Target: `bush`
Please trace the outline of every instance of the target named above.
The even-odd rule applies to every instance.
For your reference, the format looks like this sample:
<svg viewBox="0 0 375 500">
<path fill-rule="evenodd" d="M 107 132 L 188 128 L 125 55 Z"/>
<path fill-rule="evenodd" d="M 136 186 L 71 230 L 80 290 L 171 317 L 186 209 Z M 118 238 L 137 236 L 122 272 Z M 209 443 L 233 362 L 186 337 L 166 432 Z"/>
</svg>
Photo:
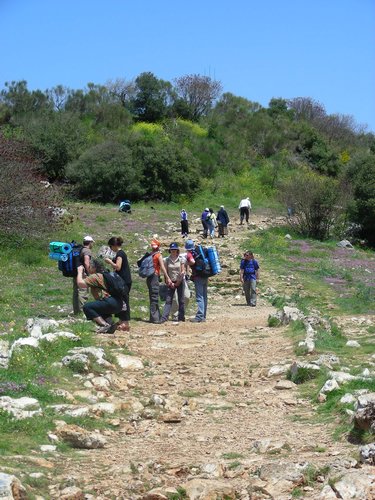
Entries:
<svg viewBox="0 0 375 500">
<path fill-rule="evenodd" d="M 375 247 L 375 155 L 370 153 L 357 155 L 350 163 L 348 171 L 348 178 L 353 182 L 354 200 L 349 210 L 349 214 L 352 221 L 361 225 L 361 237 L 367 240 L 370 245 Z"/>
<path fill-rule="evenodd" d="M 338 181 L 315 173 L 306 169 L 297 172 L 290 178 L 280 183 L 280 191 L 279 196 L 281 201 L 291 210 L 292 214 L 288 221 L 291 226 L 299 233 L 305 236 L 324 240 L 328 237 L 333 226 L 345 209 L 341 204 L 343 200 Z"/>
<path fill-rule="evenodd" d="M 81 155 L 78 160 L 68 165 L 67 170 L 67 176 L 76 186 L 75 191 L 80 196 L 94 201 L 107 202 L 116 202 L 124 198 L 134 199 L 140 197 L 142 190 L 140 183 L 141 179 L 141 171 L 134 168 L 132 154 L 127 146 L 111 141 L 106 141 L 89 149 Z"/>
</svg>

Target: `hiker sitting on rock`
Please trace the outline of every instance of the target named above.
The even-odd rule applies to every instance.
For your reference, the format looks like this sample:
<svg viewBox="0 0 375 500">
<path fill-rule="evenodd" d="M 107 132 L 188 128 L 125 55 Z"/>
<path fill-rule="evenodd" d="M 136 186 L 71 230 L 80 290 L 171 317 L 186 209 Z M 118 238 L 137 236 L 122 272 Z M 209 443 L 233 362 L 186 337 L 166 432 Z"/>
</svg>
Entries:
<svg viewBox="0 0 375 500">
<path fill-rule="evenodd" d="M 83 307 L 83 311 L 87 319 L 95 322 L 99 326 L 96 333 L 114 333 L 118 325 L 112 323 L 112 314 L 118 314 L 125 309 L 126 305 L 122 297 L 118 296 L 113 296 L 109 294 L 109 289 L 104 277 L 103 268 L 97 260 L 91 260 L 90 275 L 84 278 L 84 266 L 79 266 L 77 270 L 77 286 L 81 288 L 90 288 L 93 296 L 96 300 L 91 302 L 86 302 Z"/>
</svg>

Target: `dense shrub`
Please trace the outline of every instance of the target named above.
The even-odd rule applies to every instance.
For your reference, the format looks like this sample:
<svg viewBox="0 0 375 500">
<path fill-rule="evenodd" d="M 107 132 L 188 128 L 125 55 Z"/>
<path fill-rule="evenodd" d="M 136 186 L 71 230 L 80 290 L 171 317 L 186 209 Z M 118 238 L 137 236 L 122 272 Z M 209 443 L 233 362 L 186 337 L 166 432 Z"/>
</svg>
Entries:
<svg viewBox="0 0 375 500">
<path fill-rule="evenodd" d="M 292 211 L 292 215 L 289 219 L 289 223 L 296 231 L 305 236 L 321 239 L 326 239 L 339 216 L 345 208 L 341 205 L 342 201 L 339 183 L 334 179 L 323 176 L 308 170 L 301 170 L 296 172 L 293 176 L 279 184 L 279 196 L 282 202 Z"/>
<path fill-rule="evenodd" d="M 353 186 L 353 190 L 354 200 L 350 207 L 349 214 L 352 221 L 358 223 L 361 227 L 361 236 L 368 241 L 371 246 L 375 246 L 375 155 L 370 153 L 363 153 L 355 156 L 350 163 L 348 171 L 348 176 Z"/>
<path fill-rule="evenodd" d="M 69 164 L 66 173 L 69 180 L 75 184 L 75 192 L 81 197 L 103 202 L 116 202 L 124 198 L 138 198 L 142 195 L 141 180 L 142 171 L 133 167 L 132 153 L 127 146 L 112 141 L 108 141 L 92 147 L 80 156 L 78 160 Z"/>
</svg>

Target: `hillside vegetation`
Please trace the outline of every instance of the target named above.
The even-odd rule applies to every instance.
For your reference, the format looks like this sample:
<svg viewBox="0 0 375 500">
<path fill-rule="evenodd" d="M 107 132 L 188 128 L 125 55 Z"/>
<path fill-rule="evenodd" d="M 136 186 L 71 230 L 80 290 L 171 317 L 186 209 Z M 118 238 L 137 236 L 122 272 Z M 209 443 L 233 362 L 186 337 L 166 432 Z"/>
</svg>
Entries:
<svg viewBox="0 0 375 500">
<path fill-rule="evenodd" d="M 260 206 L 274 206 L 278 201 L 300 215 L 297 229 L 306 235 L 325 239 L 334 229 L 343 234 L 349 226 L 357 232 L 356 236 L 375 245 L 375 136 L 356 124 L 351 116 L 326 113 L 323 105 L 306 96 L 292 99 L 273 98 L 267 107 L 230 93 L 223 93 L 220 82 L 201 75 L 185 75 L 171 82 L 161 80 L 148 71 L 131 81 L 119 79 L 100 86 L 90 82 L 85 89 L 69 89 L 61 85 L 45 90 L 29 90 L 25 81 L 7 82 L 0 94 L 0 133 L 2 148 L 11 140 L 30 147 L 38 165 L 37 174 L 50 181 L 68 186 L 70 196 L 100 202 L 117 202 L 122 199 L 174 201 L 185 204 L 193 198 L 237 203 L 240 197 L 247 194 Z M 12 170 L 24 160 L 9 157 L 1 162 L 2 173 L 7 179 L 5 191 L 13 191 Z M 5 192 L 3 204 L 9 205 L 9 201 Z"/>
</svg>

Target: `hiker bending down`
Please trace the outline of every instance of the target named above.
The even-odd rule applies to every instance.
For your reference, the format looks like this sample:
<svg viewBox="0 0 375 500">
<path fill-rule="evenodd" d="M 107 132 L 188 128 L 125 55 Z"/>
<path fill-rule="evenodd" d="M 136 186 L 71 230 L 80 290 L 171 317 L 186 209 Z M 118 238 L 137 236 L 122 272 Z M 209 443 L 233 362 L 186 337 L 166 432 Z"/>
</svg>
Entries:
<svg viewBox="0 0 375 500">
<path fill-rule="evenodd" d="M 92 259 L 92 249 L 94 242 L 93 238 L 90 236 L 85 236 L 83 240 L 83 246 L 80 252 L 79 259 L 84 268 L 84 272 L 85 276 L 89 275 L 90 264 Z M 82 310 L 83 306 L 88 299 L 88 293 L 87 289 L 78 287 L 76 277 L 73 277 L 73 314 L 75 315 L 79 314 Z"/>
<path fill-rule="evenodd" d="M 241 200 L 239 205 L 240 217 L 240 225 L 244 224 L 243 223 L 244 218 L 246 217 L 246 223 L 249 223 L 249 217 L 251 208 L 251 203 L 249 199 L 249 197 L 246 198 Z"/>
<path fill-rule="evenodd" d="M 149 290 L 150 310 L 150 322 L 153 323 L 160 324 L 161 318 L 159 307 L 159 283 L 160 273 L 162 272 L 164 276 L 167 286 L 171 286 L 172 282 L 168 276 L 164 263 L 160 249 L 161 244 L 158 240 L 154 238 L 151 242 L 152 256 L 154 271 L 152 275 L 147 278 L 147 285 Z"/>
<path fill-rule="evenodd" d="M 185 321 L 185 308 L 184 304 L 185 300 L 184 296 L 185 278 L 185 261 L 179 256 L 180 250 L 178 244 L 174 242 L 170 244 L 169 251 L 170 255 L 164 261 L 167 274 L 171 282 L 167 290 L 166 301 L 160 322 L 163 323 L 168 320 L 171 310 L 173 298 L 176 292 L 178 296 L 178 321 Z"/>
<path fill-rule="evenodd" d="M 114 333 L 118 324 L 112 324 L 112 314 L 118 314 L 127 308 L 122 296 L 110 292 L 110 288 L 105 276 L 112 273 L 105 273 L 97 261 L 91 261 L 90 274 L 88 277 L 84 277 L 84 269 L 83 265 L 79 266 L 77 270 L 77 285 L 81 288 L 90 288 L 93 296 L 96 300 L 90 302 L 86 302 L 83 307 L 83 311 L 87 319 L 95 322 L 98 326 L 97 333 Z M 123 283 L 122 279 L 118 277 L 119 280 Z"/>
<path fill-rule="evenodd" d="M 127 256 L 122 248 L 123 240 L 121 237 L 111 237 L 108 242 L 108 245 L 115 254 L 114 259 L 106 258 L 104 259 L 106 263 L 110 265 L 115 272 L 120 275 L 123 280 L 125 285 L 124 290 L 124 300 L 127 306 L 125 311 L 121 311 L 118 315 L 120 321 L 118 324 L 117 329 L 121 331 L 129 331 L 130 329 L 129 323 L 130 319 L 130 311 L 129 296 L 132 284 L 131 274 Z"/>
<path fill-rule="evenodd" d="M 256 306 L 257 296 L 256 288 L 257 280 L 259 280 L 259 263 L 255 260 L 253 252 L 246 251 L 240 265 L 240 279 L 242 284 L 246 299 L 247 305 L 254 307 Z"/>
</svg>

